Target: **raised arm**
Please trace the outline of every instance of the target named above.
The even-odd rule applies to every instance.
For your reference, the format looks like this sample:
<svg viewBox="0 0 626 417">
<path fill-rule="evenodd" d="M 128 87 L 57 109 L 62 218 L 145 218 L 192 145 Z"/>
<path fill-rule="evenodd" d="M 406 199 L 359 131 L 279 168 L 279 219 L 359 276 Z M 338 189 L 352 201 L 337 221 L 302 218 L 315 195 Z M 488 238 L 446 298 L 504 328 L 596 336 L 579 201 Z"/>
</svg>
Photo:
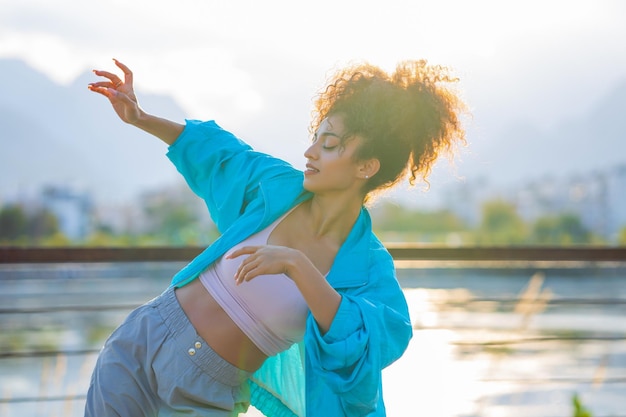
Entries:
<svg viewBox="0 0 626 417">
<path fill-rule="evenodd" d="M 148 114 L 139 106 L 133 87 L 133 73 L 126 65 L 114 59 L 115 65 L 122 70 L 124 77 L 123 81 L 118 75 L 107 71 L 93 70 L 96 75 L 106 78 L 108 80 L 91 83 L 88 85 L 88 89 L 94 92 L 101 94 L 109 99 L 116 113 L 122 121 L 141 129 L 155 136 L 167 144 L 172 145 L 183 130 L 184 125 L 159 117 Z"/>
</svg>

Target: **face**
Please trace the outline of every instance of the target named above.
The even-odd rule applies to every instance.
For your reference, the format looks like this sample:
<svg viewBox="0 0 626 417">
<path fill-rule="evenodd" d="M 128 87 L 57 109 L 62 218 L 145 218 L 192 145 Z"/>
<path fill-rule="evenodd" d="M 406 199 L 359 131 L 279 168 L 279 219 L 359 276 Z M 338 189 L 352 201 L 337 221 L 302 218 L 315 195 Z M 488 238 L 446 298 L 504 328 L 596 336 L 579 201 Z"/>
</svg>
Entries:
<svg viewBox="0 0 626 417">
<path fill-rule="evenodd" d="M 334 115 L 323 121 L 315 135 L 311 146 L 303 153 L 307 160 L 304 183 L 304 188 L 315 193 L 341 192 L 360 187 L 359 176 L 360 165 L 353 158 L 361 140 L 357 136 L 342 143 L 342 137 L 345 131 L 342 117 Z"/>
</svg>

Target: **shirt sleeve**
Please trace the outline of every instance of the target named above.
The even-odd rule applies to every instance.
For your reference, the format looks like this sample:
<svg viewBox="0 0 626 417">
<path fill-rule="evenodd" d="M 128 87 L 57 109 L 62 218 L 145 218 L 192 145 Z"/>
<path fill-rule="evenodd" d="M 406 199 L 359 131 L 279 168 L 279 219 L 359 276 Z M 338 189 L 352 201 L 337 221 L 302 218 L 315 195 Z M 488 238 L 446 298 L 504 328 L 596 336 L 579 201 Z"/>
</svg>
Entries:
<svg viewBox="0 0 626 417">
<path fill-rule="evenodd" d="M 365 415 L 375 410 L 382 394 L 382 370 L 400 357 L 404 352 L 412 335 L 412 329 L 405 298 L 395 276 L 395 270 L 390 256 L 389 259 L 372 267 L 370 272 L 375 278 L 363 287 L 342 292 L 342 300 L 334 320 L 328 332 L 322 334 L 313 318 L 309 317 L 308 332 L 311 336 L 306 342 L 306 349 L 311 358 L 312 369 L 339 398 L 347 415 Z"/>
<path fill-rule="evenodd" d="M 184 178 L 192 191 L 204 200 L 218 229 L 222 232 L 226 229 L 245 211 L 247 204 L 255 198 L 259 191 L 259 184 L 262 180 L 272 178 L 296 170 L 284 161 L 255 151 L 246 143 L 222 128 L 212 121 L 187 120 L 184 130 L 179 137 L 168 149 L 167 156 Z"/>
</svg>

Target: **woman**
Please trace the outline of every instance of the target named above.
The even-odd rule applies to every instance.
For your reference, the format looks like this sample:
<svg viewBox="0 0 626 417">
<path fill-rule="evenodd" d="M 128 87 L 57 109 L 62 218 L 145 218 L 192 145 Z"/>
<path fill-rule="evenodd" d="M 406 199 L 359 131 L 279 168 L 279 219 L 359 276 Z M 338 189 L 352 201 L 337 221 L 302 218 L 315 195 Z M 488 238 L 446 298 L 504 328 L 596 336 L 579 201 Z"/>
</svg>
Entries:
<svg viewBox="0 0 626 417">
<path fill-rule="evenodd" d="M 95 368 L 86 403 L 86 416 L 158 416 L 174 415 L 231 416 L 245 411 L 250 403 L 268 416 L 385 416 L 381 370 L 403 355 L 412 334 L 407 305 L 395 275 L 393 260 L 373 232 L 365 204 L 376 192 L 385 190 L 408 176 L 410 180 L 425 179 L 437 157 L 464 139 L 459 117 L 461 102 L 444 85 L 453 81 L 443 68 L 429 66 L 423 61 L 401 63 L 392 76 L 368 64 L 340 70 L 316 100 L 316 116 L 312 122 L 313 142 L 305 152 L 306 171 L 298 171 L 285 162 L 257 152 L 214 122 L 187 121 L 181 124 L 150 115 L 139 107 L 133 88 L 133 74 L 124 64 L 114 61 L 124 74 L 122 79 L 112 72 L 94 71 L 105 79 L 88 85 L 90 90 L 107 96 L 120 119 L 149 133 L 169 144 L 168 156 L 196 194 L 203 198 L 222 236 L 174 276 L 171 285 L 163 294 L 131 313 L 105 344 Z"/>
</svg>

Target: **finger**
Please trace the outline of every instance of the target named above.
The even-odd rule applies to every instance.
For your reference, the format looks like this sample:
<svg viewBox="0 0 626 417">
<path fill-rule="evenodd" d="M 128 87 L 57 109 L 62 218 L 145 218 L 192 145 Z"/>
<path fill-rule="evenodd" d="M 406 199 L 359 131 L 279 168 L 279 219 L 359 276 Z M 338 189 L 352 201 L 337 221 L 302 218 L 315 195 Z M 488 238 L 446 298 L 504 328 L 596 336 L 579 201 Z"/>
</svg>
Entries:
<svg viewBox="0 0 626 417">
<path fill-rule="evenodd" d="M 248 262 L 249 257 L 246 262 L 242 262 L 235 277 L 236 285 L 238 285 L 245 281 L 249 281 L 258 275 L 259 275 L 259 266 L 261 265 L 261 261 L 257 259 L 253 261 Z"/>
<path fill-rule="evenodd" d="M 105 77 L 108 78 L 112 88 L 118 88 L 125 83 L 117 76 L 117 75 L 107 71 L 94 70 L 93 73 L 101 77 Z"/>
<path fill-rule="evenodd" d="M 106 88 L 114 88 L 114 86 L 112 82 L 108 81 L 102 81 L 98 82 L 95 82 L 88 84 L 88 86 L 92 87 L 101 88 L 99 87 Z"/>
<path fill-rule="evenodd" d="M 108 71 L 98 70 L 93 70 L 93 71 L 96 75 L 101 76 L 107 78 L 113 82 L 116 80 L 120 80 L 119 76 L 115 74 Z"/>
<path fill-rule="evenodd" d="M 91 86 L 88 86 L 88 89 L 93 92 L 100 94 L 108 98 L 104 91 L 100 88 L 96 88 Z"/>
<path fill-rule="evenodd" d="M 88 89 L 92 91 L 100 94 L 110 99 L 111 99 L 118 96 L 118 91 L 113 88 L 101 87 L 96 87 L 88 86 Z"/>
<path fill-rule="evenodd" d="M 113 60 L 116 65 L 117 66 L 121 69 L 124 74 L 124 82 L 127 83 L 132 84 L 133 82 L 133 74 L 131 70 L 124 64 L 114 58 Z"/>
<path fill-rule="evenodd" d="M 103 86 L 99 86 L 93 85 L 89 84 L 91 85 L 88 85 L 88 89 L 93 92 L 95 92 L 104 95 L 108 97 L 108 87 Z"/>
<path fill-rule="evenodd" d="M 238 282 L 245 274 L 249 268 L 249 266 L 253 260 L 251 256 L 249 256 L 243 260 L 239 265 L 235 274 L 235 278 Z"/>
<path fill-rule="evenodd" d="M 226 255 L 226 259 L 232 259 L 246 254 L 250 255 L 256 252 L 260 247 L 261 246 L 247 246 L 240 248 Z"/>
</svg>

